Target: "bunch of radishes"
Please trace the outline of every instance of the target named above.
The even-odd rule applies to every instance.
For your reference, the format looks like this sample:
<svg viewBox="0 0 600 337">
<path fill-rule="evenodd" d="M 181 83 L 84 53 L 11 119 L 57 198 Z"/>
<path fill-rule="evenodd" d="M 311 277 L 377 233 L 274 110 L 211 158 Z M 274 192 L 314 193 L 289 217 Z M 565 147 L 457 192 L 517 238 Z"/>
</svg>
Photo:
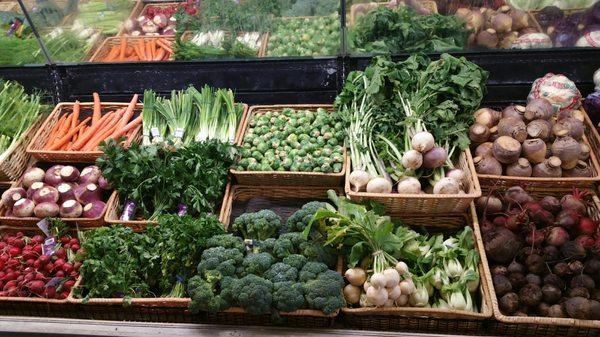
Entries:
<svg viewBox="0 0 600 337">
<path fill-rule="evenodd" d="M 583 140 L 585 129 L 583 112 L 579 110 L 563 110 L 556 113 L 551 102 L 544 98 L 535 98 L 529 100 L 526 106 L 512 105 L 501 111 L 485 108 L 479 109 L 475 114 L 476 122 L 470 127 L 469 134 L 472 144 L 475 148 L 475 156 L 474 160 L 477 172 L 481 174 L 529 177 L 588 177 L 592 175 L 592 170 L 587 162 L 590 155 L 590 148 Z"/>
<path fill-rule="evenodd" d="M 96 218 L 102 215 L 106 205 L 103 199 L 106 190 L 110 189 L 108 182 L 102 177 L 100 169 L 94 165 L 86 167 L 80 171 L 76 167 L 69 165 L 54 165 L 46 171 L 37 167 L 32 167 L 25 172 L 22 178 L 21 187 L 10 188 L 2 194 L 2 204 L 7 210 L 3 216 L 26 217 L 34 216 L 40 218 L 50 217 L 73 218 Z"/>
<path fill-rule="evenodd" d="M 79 275 L 80 262 L 75 261 L 75 255 L 80 249 L 79 239 L 68 236 L 63 236 L 57 239 L 54 245 L 44 244 L 46 239 L 40 235 L 28 237 L 21 232 L 13 234 L 3 234 L 0 243 L 0 297 L 39 297 L 53 299 L 66 299 Z"/>
<path fill-rule="evenodd" d="M 551 196 L 536 200 L 520 187 L 510 187 L 503 195 L 498 194 L 483 197 L 477 200 L 478 210 L 482 217 L 481 226 L 486 253 L 491 265 L 493 282 L 500 309 L 505 315 L 563 317 L 568 317 L 580 319 L 600 319 L 600 235 L 597 230 L 599 222 L 591 218 L 587 209 L 591 205 L 587 193 L 575 190 L 559 199 Z"/>
<path fill-rule="evenodd" d="M 172 35 L 176 34 L 176 20 L 175 15 L 178 11 L 178 5 L 173 5 L 171 6 L 148 6 L 145 13 L 144 13 L 135 20 L 128 19 L 125 23 L 125 29 L 127 34 L 134 36 L 149 36 Z"/>
<path fill-rule="evenodd" d="M 426 293 L 424 299 L 419 295 L 413 282 L 406 263 L 399 261 L 394 268 L 387 268 L 380 272 L 374 272 L 367 281 L 367 274 L 364 269 L 358 268 L 351 268 L 346 270 L 345 277 L 349 284 L 346 285 L 343 290 L 344 297 L 349 305 L 354 305 L 358 304 L 362 307 L 368 307 L 372 306 L 381 307 L 385 307 L 424 306 L 428 303 L 429 297 Z"/>
</svg>

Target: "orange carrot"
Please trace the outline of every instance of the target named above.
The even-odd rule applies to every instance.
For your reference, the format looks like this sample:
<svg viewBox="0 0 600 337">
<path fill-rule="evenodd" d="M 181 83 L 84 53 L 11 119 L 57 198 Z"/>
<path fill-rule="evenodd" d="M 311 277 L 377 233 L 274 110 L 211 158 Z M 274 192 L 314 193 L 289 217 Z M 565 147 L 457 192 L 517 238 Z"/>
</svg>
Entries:
<svg viewBox="0 0 600 337">
<path fill-rule="evenodd" d="M 71 128 L 75 127 L 78 123 L 79 122 L 80 108 L 80 102 L 78 101 L 76 101 L 73 108 L 73 115 L 71 124 Z"/>
<path fill-rule="evenodd" d="M 94 92 L 93 95 L 94 104 L 93 108 L 92 125 L 98 122 L 98 121 L 101 117 L 101 103 L 100 98 L 98 93 Z"/>
<path fill-rule="evenodd" d="M 86 125 L 89 120 L 91 120 L 91 117 L 87 117 L 89 118 L 84 119 L 78 126 L 70 130 L 65 136 L 60 139 L 50 147 L 51 152 L 52 151 L 57 150 L 59 149 L 67 143 L 68 143 L 72 136 L 79 131 L 79 129 Z"/>
<path fill-rule="evenodd" d="M 108 54 L 104 57 L 103 61 L 109 61 L 114 59 L 118 56 L 119 52 L 119 47 L 115 45 L 116 46 L 113 46 Z"/>
<path fill-rule="evenodd" d="M 59 119 L 55 124 L 52 129 L 50 134 L 48 138 L 48 140 L 51 140 L 55 138 L 58 130 L 60 128 L 66 117 L 66 115 L 64 115 L 59 118 Z"/>
<path fill-rule="evenodd" d="M 113 116 L 109 117 L 101 128 L 97 130 L 94 134 L 85 144 L 85 145 L 80 149 L 84 151 L 92 149 L 98 144 L 102 141 L 106 139 L 113 133 L 116 128 L 118 123 L 121 120 L 124 109 L 119 109 Z"/>
<path fill-rule="evenodd" d="M 171 54 L 173 53 L 173 50 L 170 45 L 167 41 L 161 38 L 156 41 L 157 44 L 161 47 L 167 52 Z"/>
<path fill-rule="evenodd" d="M 82 149 L 85 151 L 90 151 L 96 148 L 103 141 L 108 139 L 111 134 L 115 132 L 116 129 L 117 131 L 117 127 L 115 124 L 114 126 L 108 129 L 103 133 L 91 139 L 86 146 Z"/>
<path fill-rule="evenodd" d="M 138 44 L 138 48 L 141 54 L 140 55 L 140 60 L 145 60 L 146 58 L 145 47 L 144 42 L 144 38 L 140 39 Z"/>
<path fill-rule="evenodd" d="M 50 149 L 54 144 L 56 142 L 65 135 L 70 127 L 70 124 L 72 119 L 71 114 L 64 114 L 63 116 L 65 117 L 60 126 L 54 138 L 49 141 L 46 145 L 45 149 Z"/>
<path fill-rule="evenodd" d="M 153 54 L 151 48 L 151 44 L 148 42 L 147 41 L 145 45 L 146 49 L 146 57 L 144 61 L 148 61 L 152 59 L 153 58 Z"/>
<path fill-rule="evenodd" d="M 129 131 L 134 128 L 141 124 L 142 120 L 142 116 L 140 114 L 140 116 L 130 122 L 122 128 L 123 129 L 118 130 L 110 136 L 111 139 L 115 139 L 115 140 L 124 135 Z"/>
<path fill-rule="evenodd" d="M 159 61 L 163 60 L 163 59 L 165 55 L 165 50 L 161 48 L 159 48 L 153 60 L 155 61 Z"/>
<path fill-rule="evenodd" d="M 142 60 L 142 57 L 143 59 L 140 49 L 139 51 L 139 46 L 135 45 L 133 46 L 134 50 L 135 54 L 134 54 L 137 58 L 138 60 Z"/>
<path fill-rule="evenodd" d="M 126 40 L 123 36 L 120 41 L 120 47 L 119 56 L 119 60 L 121 61 L 125 58 L 125 54 L 127 43 L 126 45 Z"/>
<path fill-rule="evenodd" d="M 118 129 L 121 129 L 125 127 L 125 126 L 133 116 L 134 112 L 134 109 L 138 99 L 138 94 L 134 94 L 134 95 L 120 121 L 118 125 Z"/>
<path fill-rule="evenodd" d="M 93 136 L 97 134 L 98 130 L 100 130 L 106 123 L 107 118 L 111 118 L 113 113 L 112 112 L 102 116 L 98 123 L 93 123 L 91 127 L 89 127 L 86 131 L 78 140 L 78 141 L 73 144 L 73 148 L 74 150 L 78 150 L 82 148 Z"/>
</svg>

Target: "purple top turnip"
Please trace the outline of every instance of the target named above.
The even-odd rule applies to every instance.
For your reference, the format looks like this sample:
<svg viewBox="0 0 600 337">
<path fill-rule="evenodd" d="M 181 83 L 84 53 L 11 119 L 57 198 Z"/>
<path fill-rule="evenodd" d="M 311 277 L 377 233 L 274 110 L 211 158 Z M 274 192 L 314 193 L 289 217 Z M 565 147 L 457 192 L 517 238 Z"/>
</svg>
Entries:
<svg viewBox="0 0 600 337">
<path fill-rule="evenodd" d="M 60 175 L 63 181 L 68 182 L 74 182 L 78 180 L 79 178 L 80 173 L 78 169 L 72 166 L 68 165 L 69 166 L 64 166 L 60 171 Z"/>
<path fill-rule="evenodd" d="M 29 188 L 33 183 L 37 182 L 41 182 L 43 181 L 45 176 L 45 172 L 41 169 L 36 167 L 32 167 L 27 170 L 24 174 L 22 180 L 22 184 L 24 188 Z"/>
<path fill-rule="evenodd" d="M 51 217 L 55 217 L 60 214 L 59 213 L 59 207 L 56 203 L 48 202 L 42 202 L 44 203 L 37 204 L 34 209 L 34 213 L 36 217 L 41 218 Z"/>
<path fill-rule="evenodd" d="M 101 201 L 97 200 L 87 204 L 83 207 L 82 217 L 85 218 L 97 218 L 101 216 L 104 212 L 106 204 Z"/>
<path fill-rule="evenodd" d="M 29 217 L 33 215 L 35 204 L 34 202 L 28 199 L 19 199 L 13 206 L 12 210 L 12 214 L 17 217 Z"/>
<path fill-rule="evenodd" d="M 75 200 L 66 200 L 60 207 L 60 213 L 61 217 L 66 218 L 77 218 L 81 216 L 83 210 L 81 204 L 79 203 Z"/>
<path fill-rule="evenodd" d="M 443 167 L 447 159 L 447 154 L 445 149 L 441 147 L 435 147 L 425 153 L 423 157 L 423 167 L 433 169 L 431 168 Z"/>
<path fill-rule="evenodd" d="M 59 194 L 56 188 L 55 188 L 51 186 L 46 186 L 36 191 L 33 196 L 33 200 L 36 204 L 48 202 L 51 203 L 57 203 L 59 199 Z"/>
<path fill-rule="evenodd" d="M 91 166 L 85 167 L 81 172 L 79 179 L 79 183 L 82 184 L 90 184 L 88 183 L 96 184 L 101 175 L 101 171 L 100 170 L 97 166 L 93 165 Z"/>
<path fill-rule="evenodd" d="M 87 204 L 101 199 L 101 192 L 97 185 L 93 183 L 90 183 L 86 185 L 80 185 L 75 188 L 75 196 L 76 200 L 82 204 Z"/>
<path fill-rule="evenodd" d="M 3 204 L 9 206 L 7 207 L 12 207 L 15 203 L 21 199 L 25 198 L 27 195 L 26 191 L 22 188 L 21 187 L 17 187 L 15 188 L 11 188 L 5 191 L 2 195 L 2 202 Z"/>
<path fill-rule="evenodd" d="M 44 183 L 45 183 L 51 186 L 56 186 L 63 182 L 63 181 L 60 175 L 60 170 L 61 170 L 63 166 L 61 165 L 54 165 L 46 171 L 44 179 Z"/>
</svg>

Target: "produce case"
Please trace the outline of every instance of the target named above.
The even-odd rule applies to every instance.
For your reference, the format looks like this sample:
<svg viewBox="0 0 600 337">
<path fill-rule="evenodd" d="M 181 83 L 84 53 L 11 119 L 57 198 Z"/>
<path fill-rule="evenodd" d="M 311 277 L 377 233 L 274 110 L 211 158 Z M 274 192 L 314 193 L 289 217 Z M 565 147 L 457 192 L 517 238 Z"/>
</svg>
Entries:
<svg viewBox="0 0 600 337">
<path fill-rule="evenodd" d="M 154 62 L 92 60 L 93 56 L 110 52 L 101 50 L 103 45 L 120 43 L 124 39 L 132 39 L 123 25 L 113 32 L 98 31 L 99 37 L 80 59 L 67 59 L 53 52 L 35 64 L 19 66 L 12 64 L 0 66 L 0 78 L 17 80 L 29 89 L 44 89 L 47 100 L 55 102 L 92 101 L 91 92 L 100 92 L 104 101 L 125 102 L 134 94 L 151 88 L 161 95 L 168 95 L 172 89 L 183 89 L 189 85 L 199 88 L 204 84 L 235 89 L 237 101 L 251 104 L 331 104 L 344 85 L 350 71 L 366 69 L 375 50 L 360 50 L 353 39 L 361 19 L 361 11 L 369 12 L 386 6 L 380 2 L 361 7 L 358 1 L 341 1 L 338 9 L 339 30 L 332 38 L 340 48 L 314 52 L 293 50 L 301 55 L 290 54 L 280 48 L 274 55 L 268 44 L 281 38 L 272 39 L 272 30 L 263 35 L 256 57 L 234 57 L 160 61 Z M 339 319 L 324 319 L 334 328 L 310 330 L 278 327 L 246 327 L 253 324 L 263 325 L 265 321 L 235 321 L 245 326 L 209 325 L 214 322 L 225 323 L 233 316 L 204 316 L 200 319 L 179 315 L 177 310 L 163 309 L 153 310 L 141 307 L 126 310 L 130 315 L 123 321 L 123 315 L 114 315 L 111 321 L 102 321 L 111 315 L 102 309 L 89 308 L 79 314 L 65 309 L 64 317 L 100 319 L 25 318 L 20 316 L 1 316 L 0 334 L 24 333 L 39 334 L 56 331 L 66 335 L 114 335 L 116 330 L 123 335 L 166 333 L 193 334 L 238 333 L 244 335 L 323 335 L 327 334 L 400 336 L 415 333 L 436 333 L 494 335 L 518 335 L 523 334 L 596 336 L 599 326 L 581 325 L 579 330 L 570 328 L 570 323 L 556 327 L 544 325 L 520 325 L 518 320 L 496 321 L 492 316 L 480 321 L 457 321 L 446 323 L 442 320 L 431 321 L 428 317 L 407 317 L 390 326 L 385 320 L 376 324 L 368 319 L 361 325 L 370 330 L 346 330 L 350 325 L 343 324 L 344 314 L 340 312 Z M 464 47 L 451 50 L 452 55 L 465 57 L 490 72 L 484 106 L 502 108 L 510 103 L 524 103 L 533 81 L 549 72 L 562 72 L 573 80 L 584 95 L 593 91 L 591 75 L 600 65 L 600 49 L 592 47 L 557 46 L 551 36 L 551 45 L 523 50 L 484 47 L 476 42 L 467 41 Z M 459 7 L 495 6 L 492 2 L 480 1 L 447 2 L 441 1 L 407 1 L 412 8 L 422 8 L 451 17 Z M 166 7 L 176 4 L 172 1 L 122 1 L 122 8 L 117 11 L 123 18 L 137 19 L 148 6 Z M 537 35 L 550 28 L 539 23 L 538 17 L 543 8 L 525 8 L 516 1 L 509 3 L 525 11 Z M 56 27 L 38 27 L 40 40 L 46 47 L 50 39 L 47 34 Z M 57 26 L 71 28 L 78 15 L 66 15 Z M 393 51 L 392 60 L 404 60 L 413 50 Z M 575 16 L 586 11 L 584 7 L 563 9 L 564 14 Z M 426 50 L 434 60 L 443 50 Z M 34 2 L 24 1 L 24 5 L 33 12 Z M 143 323 L 134 321 L 160 321 L 165 323 Z M 292 325 L 314 327 L 307 322 Z M 301 15 L 302 19 L 310 20 L 313 15 Z M 66 6 L 67 2 L 55 1 L 58 6 Z M 282 15 L 282 23 L 291 19 Z M 501 40 L 509 35 L 510 31 L 503 33 Z M 13 3 L 9 9 L 19 10 Z M 373 330 L 401 330 L 377 332 Z M 186 31 L 188 37 L 195 32 Z M 583 36 L 583 29 L 577 31 Z"/>
</svg>

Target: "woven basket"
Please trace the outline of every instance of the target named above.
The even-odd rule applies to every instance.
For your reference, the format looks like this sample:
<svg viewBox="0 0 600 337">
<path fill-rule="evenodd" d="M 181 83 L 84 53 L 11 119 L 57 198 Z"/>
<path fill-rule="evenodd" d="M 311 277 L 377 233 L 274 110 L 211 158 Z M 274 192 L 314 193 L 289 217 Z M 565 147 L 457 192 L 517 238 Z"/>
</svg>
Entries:
<svg viewBox="0 0 600 337">
<path fill-rule="evenodd" d="M 43 124 L 38 130 L 27 149 L 27 153 L 31 155 L 38 160 L 48 162 L 65 162 L 88 163 L 93 163 L 104 153 L 101 151 L 49 151 L 43 149 L 53 128 L 63 114 L 71 113 L 75 103 L 59 103 Z M 116 109 L 128 107 L 128 103 L 120 103 L 106 102 L 101 105 L 102 115 Z M 92 115 L 93 103 L 80 103 L 81 110 L 79 120 L 81 121 Z M 126 145 L 139 141 L 141 132 L 137 132 L 127 140 Z M 137 104 L 134 111 L 134 118 L 140 115 L 142 110 L 143 104 Z"/>
<path fill-rule="evenodd" d="M 397 330 L 419 332 L 433 332 L 441 334 L 481 334 L 485 323 L 492 315 L 492 309 L 489 285 L 487 281 L 489 271 L 481 261 L 479 265 L 480 281 L 480 312 L 450 310 L 431 308 L 398 307 L 392 308 L 342 308 L 346 324 L 356 328 L 372 330 Z M 453 231 L 464 226 L 469 226 L 473 227 L 475 239 L 475 246 L 481 256 L 484 251 L 473 202 L 471 203 L 469 211 L 461 216 L 399 216 L 392 214 L 392 218 L 400 218 L 409 226 L 420 226 L 429 227 L 436 230 Z"/>
<path fill-rule="evenodd" d="M 124 221 L 120 220 L 121 210 L 121 204 L 119 196 L 116 191 L 114 197 L 110 199 L 104 219 L 107 224 L 114 225 L 121 224 L 124 226 L 132 228 L 134 231 L 139 232 L 145 230 L 148 225 L 157 225 L 159 221 L 145 220 L 136 220 Z M 224 213 L 223 214 L 223 209 L 226 205 L 228 199 L 230 188 L 230 184 L 228 183 L 225 188 L 224 195 L 221 205 L 219 215 L 219 221 L 224 224 L 225 224 L 222 217 Z"/>
<path fill-rule="evenodd" d="M 587 139 L 591 149 L 590 153 L 596 154 L 596 159 L 599 160 L 597 156 L 600 156 L 600 135 L 596 126 L 590 119 L 587 113 L 583 115 L 585 119 L 584 122 L 585 126 L 588 131 L 587 135 Z"/>
<path fill-rule="evenodd" d="M 50 299 L 30 297 L 0 297 L 0 315 L 34 316 L 53 317 L 62 317 L 75 318 L 74 308 L 68 303 L 68 299 L 61 300 L 57 299 Z M 39 228 L 35 227 L 20 227 L 0 226 L 0 237 L 7 233 L 23 232 L 27 235 L 34 235 L 43 234 Z M 76 237 L 76 231 L 72 229 L 71 233 Z M 71 295 L 72 293 L 74 288 L 71 288 Z"/>
<path fill-rule="evenodd" d="M 525 184 L 533 187 L 555 188 L 560 187 L 564 190 L 570 190 L 574 187 L 586 188 L 590 188 L 600 181 L 600 165 L 597 156 L 600 152 L 597 152 L 599 148 L 597 139 L 597 132 L 594 136 L 594 128 L 587 123 L 592 123 L 584 111 L 585 120 L 590 122 L 585 122 L 586 130 L 582 141 L 590 146 L 590 158 L 587 162 L 590 166 L 593 173 L 592 177 L 565 177 L 555 178 L 533 177 L 526 177 L 498 176 L 483 174 L 477 174 L 481 186 L 484 191 L 502 186 L 512 186 Z"/>
<path fill-rule="evenodd" d="M 16 142 L 0 155 L 0 181 L 14 181 L 18 179 L 25 169 L 31 157 L 26 151 L 28 145 L 33 138 L 34 134 L 39 128 L 44 120 L 45 116 L 40 116 Z"/>
<path fill-rule="evenodd" d="M 348 158 L 345 147 L 344 149 L 344 157 L 346 162 L 343 166 L 342 171 L 338 173 L 304 172 L 270 171 L 240 171 L 233 169 L 230 171 L 235 178 L 237 183 L 241 185 L 246 185 L 273 186 L 277 185 L 284 186 L 329 186 L 327 187 L 339 186 L 343 184 Z M 269 111 L 280 111 L 286 108 L 290 108 L 298 110 L 315 110 L 318 108 L 323 108 L 329 111 L 333 111 L 332 105 L 315 104 L 307 105 L 262 105 L 252 106 L 249 111 L 242 128 L 242 136 L 239 140 L 239 145 L 243 145 L 243 139 L 250 122 L 254 114 Z"/>
<path fill-rule="evenodd" d="M 112 47 L 120 44 L 122 39 L 126 39 L 128 41 L 128 45 L 131 43 L 135 43 L 142 39 L 146 41 L 154 39 L 164 39 L 173 42 L 175 37 L 171 36 L 140 36 L 136 37 L 132 36 L 123 36 L 119 37 L 109 37 L 104 40 L 100 46 L 92 56 L 89 60 L 89 62 L 104 62 L 105 57 L 110 53 Z M 150 61 L 121 61 L 124 62 L 152 62 Z M 172 54 L 168 60 L 172 59 Z M 151 61 L 154 62 L 162 62 L 160 61 Z"/>
<path fill-rule="evenodd" d="M 257 51 L 257 57 L 265 57 L 266 53 L 268 37 L 269 33 L 267 32 L 262 34 L 260 40 L 261 42 L 258 50 Z M 191 40 L 196 33 L 195 31 L 186 31 L 182 34 L 181 39 L 181 41 L 187 41 Z M 241 32 L 237 35 L 240 36 L 244 34 Z M 230 33 L 225 33 L 228 34 Z"/>
<path fill-rule="evenodd" d="M 480 249 L 480 253 L 485 273 L 486 282 L 490 290 L 493 312 L 496 321 L 490 323 L 489 330 L 496 335 L 527 336 L 600 336 L 600 320 L 584 320 L 568 318 L 532 317 L 508 316 L 503 314 L 499 308 L 497 296 L 494 288 L 489 265 L 484 249 Z M 546 188 L 528 188 L 527 191 L 531 196 L 538 198 L 549 195 L 559 198 L 566 194 L 563 189 L 550 190 Z M 594 205 L 588 209 L 589 214 L 596 220 L 600 220 L 600 201 L 595 191 L 590 189 L 586 191 L 591 193 L 593 197 Z M 481 235 L 479 232 L 479 240 L 482 240 Z"/>
<path fill-rule="evenodd" d="M 104 226 L 104 216 L 108 208 L 108 206 L 115 197 L 116 199 L 116 192 L 108 193 L 110 192 L 103 192 L 103 200 L 107 200 L 106 205 L 101 215 L 95 218 L 61 218 L 62 221 L 69 224 L 73 223 L 82 228 L 90 228 Z M 23 218 L 11 216 L 5 216 L 5 215 L 9 208 L 4 205 L 0 205 L 0 222 L 3 224 L 13 226 L 33 226 L 42 219 L 35 217 L 23 217 Z M 46 163 L 35 163 L 28 167 L 40 167 L 46 170 L 53 164 Z M 13 185 L 16 187 L 21 186 L 22 181 L 22 177 Z M 80 170 L 86 166 L 82 164 L 73 164 Z"/>
<path fill-rule="evenodd" d="M 382 204 L 386 207 L 386 212 L 394 214 L 408 213 L 415 214 L 423 213 L 436 214 L 461 213 L 468 209 L 472 201 L 481 196 L 481 189 L 476 175 L 472 157 L 470 151 L 467 149 L 460 155 L 457 167 L 463 170 L 466 175 L 466 181 L 462 183 L 466 188 L 465 194 L 455 195 L 415 194 L 404 194 L 392 193 L 382 194 L 378 193 L 356 192 L 352 191 L 349 180 L 349 176 L 351 172 L 350 163 L 346 170 L 345 192 L 351 200 L 361 202 L 369 200 L 375 201 Z"/>
<path fill-rule="evenodd" d="M 327 188 L 329 187 L 313 187 L 309 186 L 303 187 L 275 186 L 270 186 L 266 188 L 255 186 L 233 185 L 224 199 L 220 217 L 221 222 L 228 228 L 232 221 L 240 215 L 247 212 L 256 212 L 265 209 L 270 209 L 280 216 L 284 222 L 305 204 L 311 201 L 328 201 L 327 192 L 330 189 L 335 190 L 338 195 L 343 195 L 343 191 L 341 187 Z"/>
</svg>

